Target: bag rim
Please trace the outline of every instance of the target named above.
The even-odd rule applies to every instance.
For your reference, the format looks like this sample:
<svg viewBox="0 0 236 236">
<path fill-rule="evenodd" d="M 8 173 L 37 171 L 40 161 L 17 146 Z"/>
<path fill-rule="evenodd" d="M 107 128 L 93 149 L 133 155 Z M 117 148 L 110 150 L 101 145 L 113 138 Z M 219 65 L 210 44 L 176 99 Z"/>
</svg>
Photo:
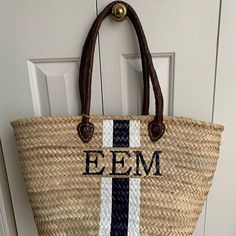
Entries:
<svg viewBox="0 0 236 236">
<path fill-rule="evenodd" d="M 46 123 L 59 122 L 63 121 L 64 122 L 69 121 L 80 122 L 82 118 L 82 115 L 78 115 L 76 116 L 38 116 L 26 118 L 22 118 L 11 121 L 10 123 L 13 128 L 26 125 L 38 123 Z M 177 116 L 164 116 L 164 123 L 168 125 L 174 122 L 176 123 L 190 125 L 196 125 L 200 127 L 204 127 L 216 130 L 223 131 L 225 127 L 222 125 L 217 123 L 213 123 L 208 121 L 205 121 L 187 117 Z M 93 121 L 110 120 L 143 120 L 152 120 L 154 116 L 155 115 L 90 115 L 90 117 Z"/>
</svg>

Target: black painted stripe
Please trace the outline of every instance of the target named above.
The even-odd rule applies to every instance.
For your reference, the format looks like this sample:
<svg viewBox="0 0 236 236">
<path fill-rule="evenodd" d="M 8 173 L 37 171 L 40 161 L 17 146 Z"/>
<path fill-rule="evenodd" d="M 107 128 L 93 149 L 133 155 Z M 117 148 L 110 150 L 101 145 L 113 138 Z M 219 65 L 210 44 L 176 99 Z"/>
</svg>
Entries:
<svg viewBox="0 0 236 236">
<path fill-rule="evenodd" d="M 113 123 L 113 147 L 129 147 L 129 120 L 114 120 Z"/>
<path fill-rule="evenodd" d="M 112 206 L 111 227 L 110 236 L 127 236 L 128 232 L 128 227 L 129 205 L 129 179 L 127 178 L 113 178 L 112 181 Z M 129 120 L 114 120 L 113 123 L 113 147 L 129 147 Z"/>
<path fill-rule="evenodd" d="M 128 232 L 128 225 L 129 205 L 129 179 L 127 178 L 113 178 L 112 181 L 112 210 L 111 225 L 111 229 L 110 236 L 126 236 Z"/>
</svg>

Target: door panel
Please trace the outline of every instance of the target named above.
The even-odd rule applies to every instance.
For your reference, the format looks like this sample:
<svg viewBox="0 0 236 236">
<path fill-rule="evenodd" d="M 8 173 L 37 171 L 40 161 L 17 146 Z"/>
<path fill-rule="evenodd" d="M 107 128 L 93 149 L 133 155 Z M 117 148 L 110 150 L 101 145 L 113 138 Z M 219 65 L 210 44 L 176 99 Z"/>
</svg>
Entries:
<svg viewBox="0 0 236 236">
<path fill-rule="evenodd" d="M 34 113 L 36 116 L 40 115 L 47 116 L 74 115 L 78 115 L 80 112 L 80 103 L 78 81 L 78 75 L 80 60 L 77 58 L 66 58 L 62 59 L 38 59 L 28 60 L 28 66 L 32 97 L 33 101 Z M 102 110 L 101 91 L 100 79 L 95 77 L 92 88 L 93 94 L 91 104 L 91 114 L 101 114 Z M 94 74 L 98 73 L 98 68 L 95 68 Z"/>
<path fill-rule="evenodd" d="M 114 104 L 117 103 L 121 105 L 121 113 L 118 113 L 117 109 L 111 110 L 105 114 L 122 114 L 124 115 L 141 114 L 142 103 L 143 97 L 142 67 L 140 57 L 140 55 L 130 54 L 123 54 L 120 58 L 120 78 L 113 83 L 114 89 L 110 84 L 109 86 L 110 88 L 107 92 L 106 86 L 104 86 L 104 92 L 109 93 L 110 89 L 110 94 L 106 94 L 106 96 L 110 96 L 114 100 Z M 174 61 L 175 55 L 172 53 L 161 53 L 159 54 L 153 54 L 153 62 L 155 67 L 160 78 L 162 78 L 161 83 L 162 92 L 165 100 L 164 107 L 164 114 L 173 114 L 173 101 L 174 79 Z M 150 93 L 150 101 L 151 99 L 150 108 L 150 113 L 155 115 L 154 93 L 151 88 Z M 116 92 L 119 87 L 120 90 L 121 103 L 115 96 L 113 92 L 115 87 Z M 108 81 L 104 81 L 104 83 L 111 83 Z M 105 104 L 105 109 L 107 112 L 106 105 L 110 104 Z"/>
<path fill-rule="evenodd" d="M 96 4 L 95 0 L 89 1 L 83 1 L 71 0 L 70 2 L 63 0 L 59 2 L 55 0 L 49 1 L 44 0 L 38 1 L 22 0 L 24 1 L 1 1 L 0 13 L 1 17 L 0 26 L 1 30 L 0 45 L 1 64 L 0 109 L 0 130 L 3 149 L 9 181 L 18 232 L 18 236 L 36 236 L 37 234 L 35 225 L 25 189 L 13 135 L 12 129 L 9 123 L 11 120 L 36 115 L 66 115 L 77 114 L 79 108 L 77 76 L 78 78 L 78 58 L 81 54 L 84 41 L 90 26 L 96 16 Z M 93 113 L 100 114 L 102 110 L 100 76 L 97 49 L 96 51 L 94 69 L 94 74 L 92 110 Z"/>
<path fill-rule="evenodd" d="M 215 61 L 217 37 L 219 6 L 219 1 L 214 0 L 206 1 L 202 0 L 198 1 L 190 0 L 175 1 L 165 0 L 151 0 L 145 5 L 142 0 L 133 1 L 129 0 L 127 2 L 131 4 L 137 12 L 142 23 L 153 58 L 154 64 L 157 71 L 164 94 L 165 108 L 165 115 L 174 115 L 191 117 L 211 122 L 214 87 Z M 126 21 L 118 23 L 111 18 L 106 19 L 100 31 L 101 66 L 103 86 L 103 98 L 105 114 L 140 114 L 141 102 L 142 94 L 141 63 L 137 61 L 139 50 L 137 40 L 130 22 Z M 204 229 L 205 205 L 195 232 L 195 236 L 204 236 Z M 98 0 L 100 11 L 110 0 Z M 154 110 L 154 100 L 152 95 L 151 100 L 150 113 L 153 114 Z M 168 55 L 172 55 L 170 61 L 164 65 L 168 59 Z"/>
</svg>

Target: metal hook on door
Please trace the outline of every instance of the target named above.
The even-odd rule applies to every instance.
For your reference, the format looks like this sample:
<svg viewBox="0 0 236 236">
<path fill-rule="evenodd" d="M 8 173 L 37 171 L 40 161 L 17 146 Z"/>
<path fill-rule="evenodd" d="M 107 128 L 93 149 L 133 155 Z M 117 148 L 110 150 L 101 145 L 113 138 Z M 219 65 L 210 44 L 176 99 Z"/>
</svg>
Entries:
<svg viewBox="0 0 236 236">
<path fill-rule="evenodd" d="M 125 5 L 121 3 L 118 3 L 114 5 L 112 9 L 112 16 L 116 21 L 120 22 L 125 20 L 127 12 L 127 9 Z"/>
</svg>

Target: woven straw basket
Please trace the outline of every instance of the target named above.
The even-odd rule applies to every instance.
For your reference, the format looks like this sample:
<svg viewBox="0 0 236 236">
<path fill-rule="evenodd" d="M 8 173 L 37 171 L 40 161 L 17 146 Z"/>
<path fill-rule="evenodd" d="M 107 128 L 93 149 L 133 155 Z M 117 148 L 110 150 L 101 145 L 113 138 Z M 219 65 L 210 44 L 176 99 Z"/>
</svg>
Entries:
<svg viewBox="0 0 236 236">
<path fill-rule="evenodd" d="M 144 82 L 144 95 L 143 116 L 90 116 L 91 76 L 94 47 L 98 30 L 102 21 L 111 11 L 118 2 L 113 2 L 102 11 L 95 21 L 87 37 L 82 54 L 80 70 L 80 92 L 82 107 L 82 116 L 48 117 L 38 117 L 19 120 L 12 122 L 23 169 L 24 176 L 30 200 L 38 230 L 40 236 L 136 236 L 167 236 L 192 235 L 198 218 L 210 187 L 218 159 L 221 136 L 223 126 L 186 118 L 174 117 L 163 117 L 163 101 L 161 91 L 144 34 L 138 18 L 131 6 L 126 3 L 121 2 L 127 9 L 127 14 L 134 26 L 138 37 L 142 59 Z M 156 101 L 156 116 L 148 115 L 149 93 L 149 76 L 152 82 Z"/>
</svg>

